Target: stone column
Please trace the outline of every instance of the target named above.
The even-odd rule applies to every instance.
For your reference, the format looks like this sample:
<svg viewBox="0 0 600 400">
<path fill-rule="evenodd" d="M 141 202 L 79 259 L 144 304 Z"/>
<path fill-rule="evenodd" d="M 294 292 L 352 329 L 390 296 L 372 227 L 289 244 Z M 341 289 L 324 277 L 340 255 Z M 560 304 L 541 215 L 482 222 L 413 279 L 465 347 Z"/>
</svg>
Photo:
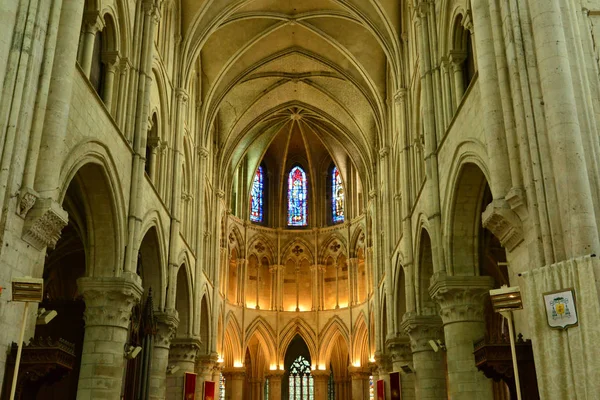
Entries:
<svg viewBox="0 0 600 400">
<path fill-rule="evenodd" d="M 209 381 L 215 381 L 215 398 L 218 398 L 219 383 L 217 374 L 217 380 L 214 380 L 214 374 L 217 363 L 218 358 L 216 354 L 210 354 L 208 355 L 197 356 L 196 361 L 196 371 L 197 375 L 196 384 L 196 399 L 198 400 L 202 399 L 203 390 L 204 382 Z"/>
<path fill-rule="evenodd" d="M 315 370 L 310 373 L 313 377 L 314 383 L 314 400 L 327 400 L 328 390 L 328 384 L 330 373 L 330 371 L 326 370 Z"/>
<path fill-rule="evenodd" d="M 282 394 L 282 379 L 284 375 L 284 370 L 269 370 L 266 376 L 269 380 L 269 399 L 264 400 L 281 400 Z"/>
<path fill-rule="evenodd" d="M 167 399 L 179 399 L 183 398 L 184 384 L 184 373 L 189 372 L 193 373 L 195 370 L 195 362 L 197 353 L 200 347 L 200 342 L 198 338 L 192 337 L 187 338 L 177 338 L 172 340 L 169 356 L 169 364 L 179 369 L 167 378 Z"/>
<path fill-rule="evenodd" d="M 464 52 L 452 50 L 449 59 L 452 71 L 454 81 L 455 97 L 456 107 L 458 108 L 464 94 L 464 81 L 462 64 L 465 61 L 466 55 Z"/>
<path fill-rule="evenodd" d="M 351 379 L 351 400 L 369 400 L 369 382 L 370 372 L 361 367 L 350 366 L 348 369 Z"/>
<path fill-rule="evenodd" d="M 153 350 L 150 377 L 150 386 L 149 391 L 150 399 L 165 399 L 166 393 L 167 370 L 169 363 L 169 353 L 172 339 L 175 335 L 179 322 L 177 312 L 170 310 L 163 312 L 155 312 L 155 317 L 157 324 L 157 331 L 154 340 L 154 346 Z"/>
<path fill-rule="evenodd" d="M 415 372 L 415 388 L 416 398 L 422 400 L 441 400 L 446 399 L 446 381 L 443 349 L 435 353 L 428 340 L 434 340 L 443 339 L 442 319 L 438 316 L 422 316 L 407 314 L 402 323 L 402 329 L 410 336 L 410 343 L 413 359 L 413 368 Z"/>
<path fill-rule="evenodd" d="M 104 22 L 99 12 L 95 11 L 84 12 L 83 29 L 83 38 L 80 65 L 87 78 L 89 78 L 90 74 L 95 42 L 96 34 L 104 29 Z"/>
<path fill-rule="evenodd" d="M 224 369 L 223 374 L 225 378 L 225 400 L 239 400 L 243 398 L 243 394 L 245 375 L 245 367 L 236 367 L 232 368 Z"/>
<path fill-rule="evenodd" d="M 108 111 L 112 114 L 112 109 L 111 111 L 114 89 L 114 80 L 116 71 L 119 64 L 119 57 L 118 52 L 106 52 L 102 54 L 102 60 L 106 67 L 104 86 L 102 96 L 103 101 Z"/>
<path fill-rule="evenodd" d="M 128 338 L 128 330 L 130 323 L 131 309 L 140 300 L 142 293 L 141 280 L 137 275 L 125 273 L 120 277 L 85 277 L 78 279 L 78 288 L 84 299 L 86 307 L 84 315 L 85 325 L 85 331 L 77 395 L 77 399 L 118 399 L 121 395 L 122 380 L 124 375 L 125 363 L 124 351 Z"/>
<path fill-rule="evenodd" d="M 448 395 L 450 400 L 488 400 L 493 398 L 491 381 L 476 369 L 473 353 L 473 342 L 483 337 L 485 333 L 484 316 L 484 300 L 489 294 L 489 289 L 493 287 L 493 278 L 486 276 L 448 276 L 444 273 L 438 273 L 434 275 L 430 289 L 431 298 L 438 302 L 441 308 L 441 315 L 444 327 L 445 342 L 447 351 Z"/>
<path fill-rule="evenodd" d="M 400 372 L 401 390 L 401 398 L 404 400 L 413 400 L 416 398 L 423 399 L 415 396 L 415 377 L 413 359 L 410 343 L 410 340 L 408 336 L 403 335 L 387 341 L 387 343 L 393 372 Z M 379 367 L 380 373 L 382 372 L 387 376 L 386 364 L 382 363 Z M 407 365 L 413 372 L 408 372 L 404 369 Z"/>
</svg>

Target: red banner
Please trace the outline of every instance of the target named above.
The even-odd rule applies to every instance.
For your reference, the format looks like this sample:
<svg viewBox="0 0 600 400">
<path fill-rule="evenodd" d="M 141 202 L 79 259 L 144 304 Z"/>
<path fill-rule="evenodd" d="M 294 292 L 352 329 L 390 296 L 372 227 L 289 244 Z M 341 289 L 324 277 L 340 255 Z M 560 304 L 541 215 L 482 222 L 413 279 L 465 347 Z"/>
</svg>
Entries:
<svg viewBox="0 0 600 400">
<path fill-rule="evenodd" d="M 377 400 L 385 400 L 384 380 L 378 380 L 377 383 Z"/>
<path fill-rule="evenodd" d="M 390 388 L 391 400 L 400 400 L 402 399 L 401 390 L 401 380 L 400 373 L 398 372 L 393 372 L 389 374 L 390 376 Z"/>
<path fill-rule="evenodd" d="M 216 383 L 213 381 L 205 381 L 204 384 L 204 400 L 213 400 L 215 399 L 215 395 Z"/>
<path fill-rule="evenodd" d="M 196 374 L 194 373 L 185 372 L 184 375 L 184 400 L 195 400 L 196 380 Z"/>
</svg>

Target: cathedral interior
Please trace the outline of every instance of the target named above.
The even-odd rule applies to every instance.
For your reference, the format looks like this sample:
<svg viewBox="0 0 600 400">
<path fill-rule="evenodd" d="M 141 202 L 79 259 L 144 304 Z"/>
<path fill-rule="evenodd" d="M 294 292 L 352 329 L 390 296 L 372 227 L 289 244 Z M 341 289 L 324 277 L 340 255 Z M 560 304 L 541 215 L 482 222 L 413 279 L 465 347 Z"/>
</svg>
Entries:
<svg viewBox="0 0 600 400">
<path fill-rule="evenodd" d="M 594 349 L 600 342 L 600 69 L 600 0 L 0 0 L 0 356 L 1 399 L 390 400 L 600 399 L 600 358 Z M 501 312 L 489 290 L 515 288 L 518 310 Z M 16 281 L 39 282 L 39 299 L 19 299 Z"/>
</svg>

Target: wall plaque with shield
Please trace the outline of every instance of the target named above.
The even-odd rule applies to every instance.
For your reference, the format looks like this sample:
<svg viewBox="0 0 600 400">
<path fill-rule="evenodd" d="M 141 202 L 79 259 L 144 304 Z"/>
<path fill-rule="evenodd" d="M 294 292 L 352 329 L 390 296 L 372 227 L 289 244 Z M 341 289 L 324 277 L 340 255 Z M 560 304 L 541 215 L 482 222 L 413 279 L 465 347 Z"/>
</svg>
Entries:
<svg viewBox="0 0 600 400">
<path fill-rule="evenodd" d="M 570 288 L 544 293 L 543 295 L 547 318 L 549 326 L 554 329 L 566 329 L 570 327 L 578 325 L 578 321 L 575 298 L 574 289 Z"/>
</svg>

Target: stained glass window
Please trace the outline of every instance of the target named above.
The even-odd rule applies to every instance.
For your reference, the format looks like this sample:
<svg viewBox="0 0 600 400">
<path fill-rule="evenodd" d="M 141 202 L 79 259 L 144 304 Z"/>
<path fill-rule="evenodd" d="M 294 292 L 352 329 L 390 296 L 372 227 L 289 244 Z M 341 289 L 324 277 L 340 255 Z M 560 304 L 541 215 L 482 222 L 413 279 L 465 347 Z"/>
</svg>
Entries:
<svg viewBox="0 0 600 400">
<path fill-rule="evenodd" d="M 219 400 L 225 400 L 225 379 L 223 375 L 224 374 L 220 374 L 219 379 Z"/>
<path fill-rule="evenodd" d="M 251 193 L 251 199 L 250 220 L 254 222 L 263 222 L 264 189 L 264 170 L 262 166 L 259 166 L 257 170 L 253 181 Z"/>
<path fill-rule="evenodd" d="M 369 398 L 370 400 L 374 400 L 375 396 L 374 394 L 375 390 L 374 385 L 374 380 L 372 374 L 369 378 Z"/>
<path fill-rule="evenodd" d="M 344 220 L 344 192 L 341 175 L 338 168 L 334 167 L 332 170 L 332 217 L 334 223 L 343 222 Z"/>
<path fill-rule="evenodd" d="M 290 367 L 289 384 L 289 400 L 314 400 L 314 384 L 312 375 L 310 375 L 310 364 L 303 356 L 299 356 Z"/>
<path fill-rule="evenodd" d="M 288 178 L 288 226 L 307 226 L 307 181 L 305 172 L 301 167 L 297 166 L 290 171 Z"/>
</svg>

